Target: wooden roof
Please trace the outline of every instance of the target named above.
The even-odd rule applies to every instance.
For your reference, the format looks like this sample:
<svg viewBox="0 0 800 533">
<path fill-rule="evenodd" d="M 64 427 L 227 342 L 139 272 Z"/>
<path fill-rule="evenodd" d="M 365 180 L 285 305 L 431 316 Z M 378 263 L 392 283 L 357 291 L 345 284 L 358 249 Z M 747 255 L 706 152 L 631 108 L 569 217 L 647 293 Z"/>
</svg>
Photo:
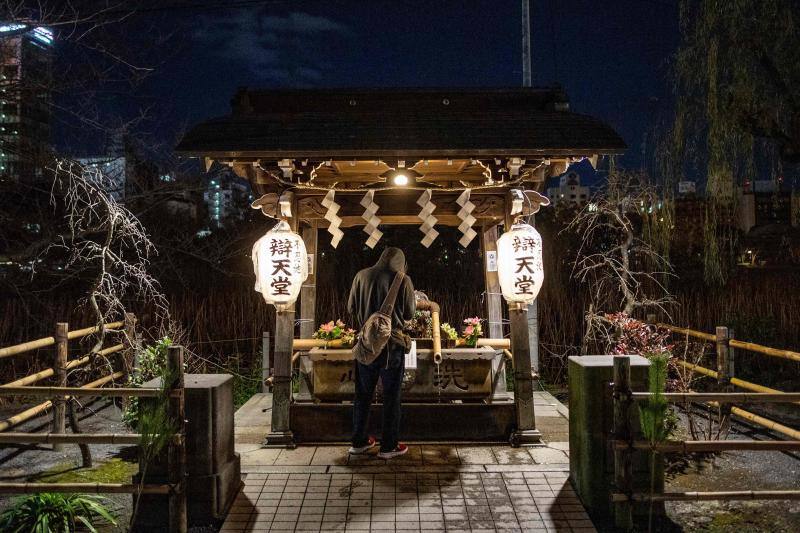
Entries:
<svg viewBox="0 0 800 533">
<path fill-rule="evenodd" d="M 571 112 L 566 96 L 558 89 L 521 88 L 485 89 L 454 89 L 373 89 L 239 90 L 232 102 L 232 114 L 195 125 L 178 144 L 177 151 L 183 155 L 207 157 L 216 160 L 249 158 L 378 159 L 394 157 L 443 158 L 517 157 L 529 158 L 574 157 L 621 153 L 627 146 L 616 132 L 606 124 L 590 116 Z"/>
</svg>

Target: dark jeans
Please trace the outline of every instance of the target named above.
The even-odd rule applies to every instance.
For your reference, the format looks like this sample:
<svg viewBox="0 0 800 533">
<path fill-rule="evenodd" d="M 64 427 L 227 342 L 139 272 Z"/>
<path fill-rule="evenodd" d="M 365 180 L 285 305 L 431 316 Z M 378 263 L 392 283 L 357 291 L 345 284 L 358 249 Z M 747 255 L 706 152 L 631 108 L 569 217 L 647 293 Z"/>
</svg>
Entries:
<svg viewBox="0 0 800 533">
<path fill-rule="evenodd" d="M 401 387 L 404 370 L 404 347 L 388 347 L 389 363 L 387 369 L 387 348 L 371 365 L 364 365 L 355 361 L 355 385 L 356 391 L 353 412 L 353 434 L 352 443 L 354 447 L 366 446 L 368 439 L 367 429 L 371 403 L 379 376 L 382 382 L 383 392 L 383 405 L 381 451 L 392 451 L 398 446 L 401 409 Z"/>
</svg>

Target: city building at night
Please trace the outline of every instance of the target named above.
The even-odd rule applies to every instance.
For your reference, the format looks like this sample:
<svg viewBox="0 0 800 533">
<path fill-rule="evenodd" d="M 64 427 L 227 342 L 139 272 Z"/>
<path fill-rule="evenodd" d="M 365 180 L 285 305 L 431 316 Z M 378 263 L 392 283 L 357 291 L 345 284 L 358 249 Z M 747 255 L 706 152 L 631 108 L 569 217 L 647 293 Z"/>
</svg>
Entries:
<svg viewBox="0 0 800 533">
<path fill-rule="evenodd" d="M 50 91 L 53 33 L 49 28 L 22 23 L 0 23 L 0 176 L 21 181 L 35 181 L 43 176 L 42 159 L 49 149 L 51 126 Z"/>
</svg>

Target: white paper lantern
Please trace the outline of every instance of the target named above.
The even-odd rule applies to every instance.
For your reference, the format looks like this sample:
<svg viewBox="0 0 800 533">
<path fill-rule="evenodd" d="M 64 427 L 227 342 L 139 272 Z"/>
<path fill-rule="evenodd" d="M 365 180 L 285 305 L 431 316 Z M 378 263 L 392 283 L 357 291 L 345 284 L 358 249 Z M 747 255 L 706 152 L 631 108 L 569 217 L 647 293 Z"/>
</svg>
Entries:
<svg viewBox="0 0 800 533">
<path fill-rule="evenodd" d="M 530 304 L 535 300 L 541 288 L 544 278 L 542 254 L 542 240 L 540 234 L 530 225 L 523 223 L 517 223 L 499 238 L 497 243 L 498 251 L 498 272 L 502 293 L 507 302 L 511 303 Z"/>
<path fill-rule="evenodd" d="M 256 277 L 255 290 L 261 293 L 268 304 L 272 304 L 280 311 L 288 309 L 296 300 L 299 294 L 303 283 L 308 276 L 308 260 L 306 248 L 302 238 L 292 231 L 287 222 L 282 220 L 255 243 L 252 252 L 252 258 Z"/>
</svg>

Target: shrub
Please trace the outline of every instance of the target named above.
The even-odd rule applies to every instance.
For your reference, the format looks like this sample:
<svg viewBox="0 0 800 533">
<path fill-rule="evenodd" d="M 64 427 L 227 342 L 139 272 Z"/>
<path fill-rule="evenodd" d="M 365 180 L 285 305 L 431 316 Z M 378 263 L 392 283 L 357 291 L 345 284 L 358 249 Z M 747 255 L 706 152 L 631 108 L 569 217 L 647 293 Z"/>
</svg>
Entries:
<svg viewBox="0 0 800 533">
<path fill-rule="evenodd" d="M 168 349 L 172 344 L 172 340 L 168 337 L 164 337 L 156 342 L 154 345 L 148 346 L 141 350 L 137 359 L 137 366 L 130 375 L 128 381 L 127 386 L 132 387 L 140 387 L 142 384 L 163 374 L 166 364 L 166 358 Z M 122 414 L 122 419 L 129 427 L 136 428 L 138 423 L 139 417 L 140 406 L 138 398 L 130 398 Z"/>
<path fill-rule="evenodd" d="M 35 532 L 40 533 L 65 533 L 75 531 L 77 527 L 85 528 L 94 533 L 96 532 L 95 525 L 106 523 L 116 526 L 117 522 L 113 514 L 106 506 L 107 500 L 99 496 L 75 494 L 47 493 L 40 493 L 24 497 L 16 500 L 9 509 L 0 514 L 0 531 L 11 533 Z"/>
</svg>

